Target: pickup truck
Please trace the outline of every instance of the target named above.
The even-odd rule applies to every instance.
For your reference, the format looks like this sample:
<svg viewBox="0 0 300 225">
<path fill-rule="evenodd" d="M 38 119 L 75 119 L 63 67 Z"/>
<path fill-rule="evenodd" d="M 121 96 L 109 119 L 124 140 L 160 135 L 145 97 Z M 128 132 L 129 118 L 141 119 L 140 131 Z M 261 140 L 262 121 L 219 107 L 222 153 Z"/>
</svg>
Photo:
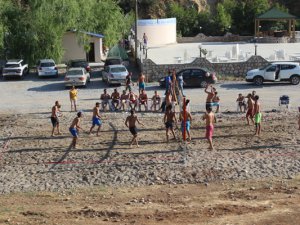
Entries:
<svg viewBox="0 0 300 225">
<path fill-rule="evenodd" d="M 3 78 L 5 79 L 9 77 L 18 77 L 22 79 L 29 71 L 28 64 L 25 64 L 23 60 L 19 59 L 21 60 L 8 60 L 5 65 L 2 71 Z"/>
</svg>

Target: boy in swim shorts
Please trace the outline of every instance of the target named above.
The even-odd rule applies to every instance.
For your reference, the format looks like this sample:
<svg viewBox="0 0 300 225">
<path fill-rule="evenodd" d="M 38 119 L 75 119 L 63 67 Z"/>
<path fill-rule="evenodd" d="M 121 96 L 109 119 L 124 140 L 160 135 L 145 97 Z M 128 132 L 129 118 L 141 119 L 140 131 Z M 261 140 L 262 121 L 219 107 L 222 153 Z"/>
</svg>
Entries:
<svg viewBox="0 0 300 225">
<path fill-rule="evenodd" d="M 255 126 L 256 126 L 255 136 L 259 136 L 261 132 L 261 121 L 262 119 L 261 106 L 259 102 L 259 96 L 257 95 L 253 98 L 255 99 L 254 110 L 255 115 L 254 113 Z"/>
<path fill-rule="evenodd" d="M 191 141 L 190 128 L 191 123 L 192 119 L 190 112 L 186 111 L 184 116 L 184 112 L 183 109 L 180 113 L 180 115 L 179 119 L 182 123 L 181 124 L 181 130 L 183 135 L 184 131 L 184 126 L 185 126 L 187 134 L 188 134 L 188 140 Z M 184 117 L 185 115 L 186 117 L 186 121 L 184 124 Z"/>
<path fill-rule="evenodd" d="M 78 131 L 79 129 L 83 130 L 80 126 L 80 121 L 82 117 L 82 112 L 78 112 L 77 115 L 77 117 L 73 120 L 71 125 L 69 129 L 69 130 L 73 137 L 71 145 L 71 149 L 72 148 L 76 149 L 76 147 L 78 136 Z"/>
<path fill-rule="evenodd" d="M 216 119 L 214 113 L 212 111 L 212 107 L 208 108 L 206 113 L 203 115 L 202 119 L 206 121 L 206 134 L 205 136 L 209 143 L 209 148 L 210 150 L 214 150 L 212 139 L 214 131 L 214 122 L 216 122 Z"/>
<path fill-rule="evenodd" d="M 55 136 L 54 133 L 56 127 L 57 131 L 57 135 L 60 135 L 61 134 L 60 130 L 59 121 L 59 117 L 63 116 L 62 115 L 60 112 L 60 108 L 61 106 L 59 102 L 60 101 L 56 101 L 54 106 L 52 108 L 51 116 L 52 130 L 51 136 L 53 137 Z"/>
<path fill-rule="evenodd" d="M 142 73 L 141 73 L 138 79 L 139 89 L 139 94 L 141 94 L 141 91 L 144 90 L 145 90 L 145 75 Z"/>
<path fill-rule="evenodd" d="M 251 93 L 250 92 L 247 96 L 247 103 L 248 107 L 246 115 L 247 123 L 249 126 L 250 124 L 249 117 L 253 124 L 255 123 L 253 119 L 254 115 L 254 101 L 253 101 Z"/>
<path fill-rule="evenodd" d="M 131 148 L 134 142 L 135 142 L 137 147 L 139 147 L 138 143 L 138 139 L 137 138 L 138 134 L 136 126 L 136 122 L 137 122 L 143 126 L 144 126 L 138 119 L 136 115 L 134 110 L 132 110 L 130 111 L 131 115 L 126 118 L 125 124 L 129 129 L 129 130 L 133 136 L 130 146 Z"/>
<path fill-rule="evenodd" d="M 99 132 L 101 128 L 102 124 L 101 117 L 99 113 L 100 108 L 100 104 L 98 101 L 93 109 L 92 125 L 92 127 L 90 129 L 89 133 L 90 135 L 93 129 L 97 124 L 98 127 L 97 132 L 97 136 L 99 136 Z"/>
<path fill-rule="evenodd" d="M 169 141 L 169 131 L 171 130 L 172 133 L 175 140 L 176 140 L 176 139 L 173 127 L 174 126 L 174 122 L 178 121 L 177 120 L 176 117 L 175 112 L 172 111 L 172 107 L 173 106 L 169 105 L 166 107 L 166 111 L 164 117 L 164 121 L 166 129 L 166 134 L 167 144 Z"/>
</svg>

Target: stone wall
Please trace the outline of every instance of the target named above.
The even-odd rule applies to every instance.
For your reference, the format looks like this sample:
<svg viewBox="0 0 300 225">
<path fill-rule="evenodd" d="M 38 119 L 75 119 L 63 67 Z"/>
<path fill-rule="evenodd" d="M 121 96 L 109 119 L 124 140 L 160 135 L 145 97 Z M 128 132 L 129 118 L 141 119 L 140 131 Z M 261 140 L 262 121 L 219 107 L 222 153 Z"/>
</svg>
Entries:
<svg viewBox="0 0 300 225">
<path fill-rule="evenodd" d="M 252 36 L 241 36 L 237 35 L 229 34 L 222 36 L 207 36 L 201 33 L 193 37 L 178 37 L 177 40 L 178 43 L 191 43 L 210 42 L 248 42 L 252 40 L 253 40 L 254 37 Z"/>
<path fill-rule="evenodd" d="M 186 64 L 156 64 L 150 59 L 145 59 L 140 65 L 143 72 L 147 77 L 149 81 L 157 81 L 166 75 L 169 69 L 174 69 L 178 71 L 185 68 L 193 67 L 197 67 L 206 68 L 217 73 L 217 75 L 227 76 L 231 75 L 236 76 L 245 76 L 246 72 L 252 69 L 259 68 L 268 64 L 269 62 L 260 56 L 253 56 L 244 62 L 220 63 L 212 63 L 205 58 L 196 58 L 193 62 Z"/>
</svg>

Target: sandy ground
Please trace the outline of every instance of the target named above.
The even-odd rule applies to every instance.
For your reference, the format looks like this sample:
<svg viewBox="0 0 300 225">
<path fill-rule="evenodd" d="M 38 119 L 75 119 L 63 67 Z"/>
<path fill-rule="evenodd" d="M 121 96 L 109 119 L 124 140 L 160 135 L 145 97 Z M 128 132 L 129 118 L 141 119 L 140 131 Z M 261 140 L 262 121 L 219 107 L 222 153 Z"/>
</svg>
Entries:
<svg viewBox="0 0 300 225">
<path fill-rule="evenodd" d="M 300 160 L 300 137 L 296 119 L 298 114 L 295 107 L 299 101 L 299 87 L 285 84 L 263 86 L 256 91 L 261 95 L 263 106 L 263 132 L 261 137 L 253 137 L 254 126 L 246 126 L 244 114 L 235 113 L 235 99 L 238 92 L 252 92 L 253 86 L 240 82 L 221 83 L 216 86 L 223 97 L 223 113 L 218 115 L 214 138 L 216 151 L 207 150 L 208 145 L 204 137 L 204 124 L 201 119 L 202 113 L 193 113 L 192 132 L 192 140 L 187 146 L 177 141 L 166 144 L 164 127 L 161 113 L 138 113 L 145 127 L 139 127 L 140 148 L 129 148 L 130 134 L 124 124 L 127 113 L 103 113 L 104 123 L 100 137 L 88 136 L 85 131 L 80 134 L 79 149 L 73 150 L 69 149 L 71 138 L 68 128 L 76 113 L 69 112 L 68 91 L 64 89 L 61 78 L 40 80 L 30 77 L 22 81 L 0 82 L 0 88 L 2 96 L 0 114 L 0 203 L 0 224 L 140 224 L 273 224 L 299 224 L 299 192 L 297 188 L 299 184 Z M 94 77 L 90 87 L 80 90 L 80 108 L 84 110 L 83 127 L 87 132 L 91 125 L 91 109 L 104 87 L 98 77 Z M 50 109 L 54 100 L 58 99 L 63 103 L 61 123 L 62 135 L 51 138 Z M 294 107 L 289 111 L 278 107 L 278 96 L 284 93 L 290 94 Z M 187 91 L 193 102 L 204 102 L 205 96 L 202 89 L 188 89 Z M 148 86 L 152 92 L 157 86 Z M 270 112 L 274 108 L 281 111 Z M 180 136 L 178 129 L 175 133 Z"/>
<path fill-rule="evenodd" d="M 298 225 L 300 220 L 299 208 L 300 202 L 300 193 L 299 189 L 300 181 L 299 177 L 292 180 L 280 180 L 274 179 L 256 181 L 230 182 L 220 182 L 208 185 L 164 185 L 133 188 L 110 188 L 100 187 L 74 190 L 63 193 L 52 193 L 46 192 L 5 195 L 0 198 L 0 224 L 38 225 L 43 224 L 57 225 L 61 224 L 70 225 L 94 224 L 101 225 L 119 224 L 154 225 L 160 224 L 169 225 L 180 225 L 184 224 L 195 225 L 278 225 Z"/>
</svg>

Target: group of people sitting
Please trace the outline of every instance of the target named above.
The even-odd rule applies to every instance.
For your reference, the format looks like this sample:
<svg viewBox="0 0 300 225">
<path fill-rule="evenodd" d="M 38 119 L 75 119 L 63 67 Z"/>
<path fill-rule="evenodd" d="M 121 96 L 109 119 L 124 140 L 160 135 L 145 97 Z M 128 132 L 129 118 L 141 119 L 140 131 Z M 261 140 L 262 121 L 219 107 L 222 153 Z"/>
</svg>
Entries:
<svg viewBox="0 0 300 225">
<path fill-rule="evenodd" d="M 139 95 L 135 94 L 132 90 L 127 91 L 125 90 L 122 91 L 121 95 L 116 88 L 111 95 L 107 93 L 107 88 L 106 90 L 105 88 L 103 93 L 100 97 L 102 109 L 104 111 L 110 110 L 111 111 L 116 111 L 121 110 L 126 111 L 135 110 L 138 108 L 139 112 L 140 111 L 142 110 L 142 106 L 144 107 L 145 111 L 151 110 L 152 111 L 156 111 L 160 109 L 161 102 L 161 98 L 157 91 L 154 91 L 154 95 L 150 98 L 148 98 L 148 96 L 145 90 L 145 89 L 140 90 L 140 91 Z"/>
</svg>

